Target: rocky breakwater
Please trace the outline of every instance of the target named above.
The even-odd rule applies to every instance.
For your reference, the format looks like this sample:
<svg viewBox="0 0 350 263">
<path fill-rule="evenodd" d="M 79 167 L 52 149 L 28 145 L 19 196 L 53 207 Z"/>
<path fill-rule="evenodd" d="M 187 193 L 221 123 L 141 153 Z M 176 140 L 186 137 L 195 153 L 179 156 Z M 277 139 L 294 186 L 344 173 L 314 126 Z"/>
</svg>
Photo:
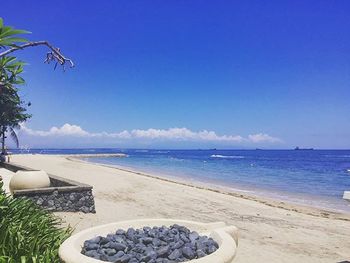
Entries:
<svg viewBox="0 0 350 263">
<path fill-rule="evenodd" d="M 205 236 L 201 236 L 196 232 L 190 230 L 186 227 L 175 224 L 169 227 L 164 226 L 160 227 L 145 227 L 138 229 L 130 228 L 126 230 L 119 229 L 114 233 L 109 234 L 106 236 L 98 236 L 92 239 L 85 241 L 81 253 L 92 258 L 109 262 L 124 263 L 142 263 L 140 262 L 158 263 L 183 262 L 204 257 L 216 251 L 219 247 L 218 243 L 211 238 Z"/>
</svg>

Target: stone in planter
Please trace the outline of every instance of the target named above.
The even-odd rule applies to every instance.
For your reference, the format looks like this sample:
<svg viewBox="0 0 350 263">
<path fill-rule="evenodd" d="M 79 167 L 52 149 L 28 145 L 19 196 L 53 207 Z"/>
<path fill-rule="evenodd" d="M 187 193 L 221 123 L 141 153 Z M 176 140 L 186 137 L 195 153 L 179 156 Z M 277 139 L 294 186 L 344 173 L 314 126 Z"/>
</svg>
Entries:
<svg viewBox="0 0 350 263">
<path fill-rule="evenodd" d="M 82 262 L 87 263 L 99 263 L 106 262 L 99 259 L 91 258 L 99 255 L 93 255 L 93 249 L 89 252 L 85 252 L 90 255 L 88 256 L 81 254 L 82 248 L 86 240 L 92 240 L 96 238 L 102 239 L 109 234 L 113 233 L 117 234 L 115 230 L 120 229 L 125 230 L 130 228 L 139 229 L 155 226 L 164 226 L 168 227 L 176 224 L 185 226 L 192 231 L 196 231 L 200 236 L 207 236 L 211 238 L 217 243 L 219 247 L 216 251 L 209 255 L 203 255 L 203 257 L 187 261 L 189 263 L 232 263 L 235 256 L 238 244 L 238 239 L 237 228 L 233 226 L 227 226 L 224 222 L 210 223 L 203 223 L 183 220 L 161 219 L 145 219 L 141 220 L 136 220 L 126 221 L 104 225 L 88 229 L 74 235 L 66 240 L 61 246 L 59 250 L 59 255 L 62 261 L 66 263 L 78 263 Z M 191 251 L 187 251 L 181 250 L 181 253 L 185 253 L 189 259 L 192 255 Z M 114 254 L 115 248 L 111 248 L 111 254 Z M 125 235 L 132 235 L 132 233 L 128 233 L 129 231 Z M 125 263 L 130 260 L 125 258 Z M 197 238 L 194 234 L 191 238 Z M 118 258 L 122 256 L 118 254 Z M 152 254 L 148 256 L 152 258 Z M 105 253 L 110 252 L 106 250 Z M 107 243 L 107 238 L 105 238 Z"/>
</svg>

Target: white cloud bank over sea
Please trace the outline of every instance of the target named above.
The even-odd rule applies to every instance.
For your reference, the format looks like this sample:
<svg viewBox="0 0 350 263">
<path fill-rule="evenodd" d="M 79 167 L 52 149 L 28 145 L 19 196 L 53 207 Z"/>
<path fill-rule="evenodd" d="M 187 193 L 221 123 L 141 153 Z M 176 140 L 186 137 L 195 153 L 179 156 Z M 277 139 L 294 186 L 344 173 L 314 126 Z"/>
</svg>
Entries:
<svg viewBox="0 0 350 263">
<path fill-rule="evenodd" d="M 245 137 L 238 135 L 219 135 L 215 132 L 206 130 L 197 131 L 193 131 L 187 128 L 156 129 L 152 128 L 143 130 L 142 129 L 126 130 L 119 132 L 112 133 L 104 132 L 90 132 L 77 125 L 67 123 L 59 127 L 53 127 L 46 131 L 40 130 L 35 130 L 28 127 L 24 124 L 21 125 L 21 129 L 19 131 L 20 136 L 25 137 L 25 143 L 32 142 L 37 145 L 39 141 L 41 146 L 46 140 L 51 147 L 53 141 L 60 142 L 68 141 L 73 142 L 80 146 L 85 144 L 96 146 L 100 144 L 102 145 L 113 144 L 130 145 L 131 142 L 136 144 L 139 142 L 142 146 L 147 145 L 151 146 L 160 142 L 163 143 L 171 142 L 175 143 L 182 142 L 205 144 L 207 143 L 211 145 L 217 144 L 222 145 L 242 145 L 279 144 L 283 142 L 280 138 L 274 137 L 264 133 L 258 133 L 249 135 Z"/>
</svg>

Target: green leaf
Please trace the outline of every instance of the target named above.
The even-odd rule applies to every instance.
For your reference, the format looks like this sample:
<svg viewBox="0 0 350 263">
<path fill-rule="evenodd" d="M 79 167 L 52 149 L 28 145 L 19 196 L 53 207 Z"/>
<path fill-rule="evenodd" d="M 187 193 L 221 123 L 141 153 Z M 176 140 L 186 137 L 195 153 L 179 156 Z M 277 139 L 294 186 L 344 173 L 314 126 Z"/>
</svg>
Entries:
<svg viewBox="0 0 350 263">
<path fill-rule="evenodd" d="M 0 37 L 2 38 L 14 35 L 23 34 L 27 34 L 31 33 L 31 32 L 24 30 L 18 30 L 10 28 L 10 30 L 6 30 L 6 32 L 0 33 Z"/>
<path fill-rule="evenodd" d="M 13 42 L 13 43 L 18 42 L 28 42 L 28 40 L 23 38 L 13 37 L 9 38 L 6 38 L 6 40 L 9 40 Z"/>
<path fill-rule="evenodd" d="M 0 45 L 8 46 L 11 45 L 15 44 L 17 42 L 27 42 L 27 40 L 22 38 L 3 38 L 5 39 L 0 39 Z"/>
<path fill-rule="evenodd" d="M 25 38 L 19 37 L 16 36 L 23 34 L 27 34 L 31 32 L 25 30 L 15 29 L 13 27 L 9 26 L 4 26 L 2 17 L 1 19 L 0 24 L 0 48 L 12 47 L 16 47 L 16 43 L 24 43 L 29 41 Z"/>
<path fill-rule="evenodd" d="M 7 56 L 9 57 L 4 57 L 4 60 L 7 62 L 5 63 L 9 63 L 17 59 L 15 58 L 17 57 Z"/>
<path fill-rule="evenodd" d="M 16 80 L 16 84 L 19 84 L 20 85 L 25 83 L 25 80 L 21 77 L 17 76 Z"/>
<path fill-rule="evenodd" d="M 12 63 L 9 65 L 16 67 L 23 66 L 27 64 L 27 63 L 21 61 L 17 61 Z"/>
<path fill-rule="evenodd" d="M 4 27 L 0 28 L 1 32 L 0 30 L 0 35 L 6 33 L 7 32 L 11 32 L 9 31 L 13 30 L 13 28 L 9 26 L 2 26 Z"/>
<path fill-rule="evenodd" d="M 8 46 L 14 43 L 12 42 L 14 41 L 9 40 L 5 38 L 6 39 L 0 39 L 0 45 L 3 46 Z"/>
</svg>

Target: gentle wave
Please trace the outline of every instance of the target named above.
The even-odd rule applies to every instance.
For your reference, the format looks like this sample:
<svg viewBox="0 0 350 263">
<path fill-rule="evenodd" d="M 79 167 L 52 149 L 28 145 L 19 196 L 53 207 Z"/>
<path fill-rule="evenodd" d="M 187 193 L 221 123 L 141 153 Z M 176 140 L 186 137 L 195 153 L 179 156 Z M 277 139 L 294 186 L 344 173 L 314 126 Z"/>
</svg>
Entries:
<svg viewBox="0 0 350 263">
<path fill-rule="evenodd" d="M 184 159 L 174 157 L 167 157 L 170 159 L 174 161 L 181 161 L 182 162 L 186 160 Z"/>
<path fill-rule="evenodd" d="M 239 156 L 233 155 L 233 156 L 217 155 L 212 155 L 209 157 L 213 158 L 217 158 L 230 159 L 242 159 L 246 157 L 243 156 Z"/>
<path fill-rule="evenodd" d="M 350 158 L 350 155 L 324 155 L 325 157 L 338 158 Z"/>
</svg>

